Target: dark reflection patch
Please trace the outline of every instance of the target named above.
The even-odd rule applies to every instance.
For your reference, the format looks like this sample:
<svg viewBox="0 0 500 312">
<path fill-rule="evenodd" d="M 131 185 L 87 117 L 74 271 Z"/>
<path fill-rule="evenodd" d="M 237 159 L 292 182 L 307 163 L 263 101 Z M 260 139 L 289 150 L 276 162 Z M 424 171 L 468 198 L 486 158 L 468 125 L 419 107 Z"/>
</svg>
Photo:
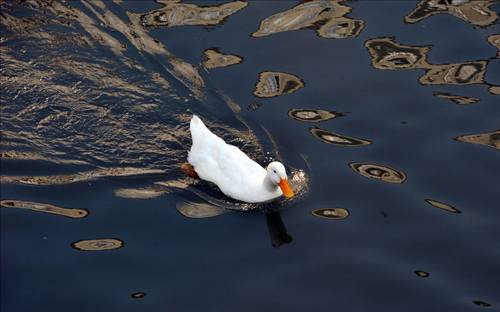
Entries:
<svg viewBox="0 0 500 312">
<path fill-rule="evenodd" d="M 386 166 L 374 164 L 354 163 L 349 164 L 353 170 L 366 177 L 380 180 L 391 183 L 402 183 L 406 180 L 406 176 L 404 172 Z"/>
<path fill-rule="evenodd" d="M 500 150 L 500 129 L 490 133 L 486 133 L 467 135 L 457 137 L 455 140 L 468 143 L 477 144 L 488 146 Z"/>
<path fill-rule="evenodd" d="M 426 278 L 430 276 L 430 274 L 428 272 L 419 270 L 417 270 L 413 272 L 418 276 L 422 278 Z"/>
<path fill-rule="evenodd" d="M 472 97 L 463 96 L 450 94 L 451 93 L 438 92 L 434 92 L 433 95 L 439 98 L 440 98 L 454 102 L 455 104 L 464 105 L 478 103 L 479 99 Z"/>
<path fill-rule="evenodd" d="M 314 216 L 330 219 L 344 219 L 348 217 L 349 213 L 347 209 L 341 208 L 325 208 L 321 209 L 316 209 L 311 212 Z"/>
<path fill-rule="evenodd" d="M 319 128 L 310 128 L 310 132 L 317 138 L 324 142 L 324 143 L 345 146 L 360 146 L 372 144 L 372 142 L 368 140 L 358 138 L 350 137 L 327 131 Z"/>
<path fill-rule="evenodd" d="M 277 96 L 288 93 L 292 93 L 301 88 L 304 87 L 304 82 L 298 77 L 294 75 L 286 73 L 280 72 L 275 72 L 268 71 L 259 73 L 259 77 L 253 93 L 255 96 L 264 98 Z"/>
<path fill-rule="evenodd" d="M 71 244 L 72 247 L 78 250 L 85 251 L 99 251 L 117 249 L 123 247 L 123 241 L 118 239 L 110 238 L 104 239 L 82 240 L 77 241 Z"/>
<path fill-rule="evenodd" d="M 478 300 L 474 300 L 473 303 L 478 306 L 483 307 L 491 307 L 491 304 L 484 301 Z"/>
<path fill-rule="evenodd" d="M 290 109 L 288 115 L 292 118 L 300 121 L 311 122 L 317 122 L 329 120 L 337 117 L 344 116 L 342 113 L 335 112 L 318 109 Z"/>
<path fill-rule="evenodd" d="M 0 200 L 0 207 L 10 208 L 14 208 L 29 209 L 35 211 L 43 212 L 73 218 L 84 218 L 89 214 L 88 210 L 84 209 L 68 208 L 64 208 L 48 204 L 32 202 L 17 200 Z"/>
<path fill-rule="evenodd" d="M 206 203 L 182 202 L 176 203 L 176 209 L 184 216 L 188 218 L 208 218 L 217 216 L 222 214 L 226 212 L 226 210 L 222 208 Z"/>
<path fill-rule="evenodd" d="M 144 26 L 163 26 L 168 27 L 190 25 L 197 25 L 201 26 L 216 25 L 224 21 L 229 16 L 246 7 L 249 3 L 242 1 L 235 1 L 217 5 L 200 6 L 193 4 L 180 3 L 177 1 L 164 2 L 166 4 L 163 8 L 141 15 L 141 21 Z"/>
<path fill-rule="evenodd" d="M 405 17 L 405 22 L 410 23 L 416 23 L 432 15 L 442 13 L 446 13 L 459 18 L 475 26 L 487 26 L 493 24 L 498 18 L 498 14 L 493 10 L 488 8 L 496 2 L 489 0 L 485 1 L 469 0 L 456 1 L 430 0 L 421 0 L 417 5 L 417 7 Z"/>
<path fill-rule="evenodd" d="M 456 213 L 461 213 L 461 211 L 454 207 L 448 204 L 431 199 L 425 199 L 426 202 L 431 205 L 437 208 L 445 210 L 449 212 Z"/>
<path fill-rule="evenodd" d="M 131 293 L 131 297 L 135 299 L 141 299 L 145 297 L 146 295 L 146 293 L 144 292 L 137 292 L 132 294 Z"/>
</svg>

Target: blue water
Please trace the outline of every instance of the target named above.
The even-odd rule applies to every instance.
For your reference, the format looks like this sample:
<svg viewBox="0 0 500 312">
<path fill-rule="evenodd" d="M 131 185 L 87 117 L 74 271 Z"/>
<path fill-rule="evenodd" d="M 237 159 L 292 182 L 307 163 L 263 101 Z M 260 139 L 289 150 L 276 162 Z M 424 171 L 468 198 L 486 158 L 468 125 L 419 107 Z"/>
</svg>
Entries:
<svg viewBox="0 0 500 312">
<path fill-rule="evenodd" d="M 72 2 L 63 5 L 87 14 L 100 29 L 128 46 L 121 56 L 93 39 L 75 19 L 72 29 L 54 22 L 54 14 L 25 4 L 2 4 L 2 16 L 49 18 L 40 28 L 27 28 L 30 32 L 78 33 L 89 37 L 94 46 L 79 46 L 54 38 L 44 41 L 14 27 L 15 23 L 1 22 L 2 78 L 11 77 L 2 83 L 2 150 L 32 151 L 50 158 L 81 160 L 88 164 L 56 164 L 41 160 L 1 160 L 1 176 L 38 176 L 76 173 L 102 167 L 134 167 L 160 169 L 164 173 L 95 179 L 71 184 L 51 185 L 1 184 L 1 199 L 21 200 L 89 210 L 87 218 L 77 219 L 23 209 L 1 208 L 1 311 L 14 311 L 446 311 L 497 310 L 500 305 L 499 188 L 498 148 L 453 140 L 458 136 L 493 132 L 500 128 L 498 96 L 489 92 L 489 87 L 500 84 L 498 51 L 486 38 L 499 32 L 498 20 L 486 27 L 478 27 L 449 14 L 437 14 L 410 25 L 403 18 L 417 6 L 411 1 L 361 1 L 345 3 L 353 10 L 346 16 L 365 21 L 359 36 L 342 39 L 328 39 L 317 36 L 313 28 L 289 31 L 258 38 L 251 37 L 263 19 L 299 4 L 294 1 L 249 1 L 248 5 L 216 26 L 188 26 L 144 28 L 149 36 L 160 41 L 171 54 L 196 68 L 204 82 L 202 98 L 170 72 L 171 59 L 135 47 L 124 34 L 102 23 L 84 3 Z M 188 118 L 193 111 L 212 124 L 220 134 L 237 128 L 226 138 L 263 162 L 261 150 L 237 135 L 249 126 L 263 145 L 267 141 L 261 126 L 271 134 L 286 165 L 306 170 L 309 180 L 308 193 L 281 207 L 271 204 L 272 216 L 261 208 L 248 212 L 230 212 L 208 219 L 187 219 L 175 209 L 179 201 L 204 202 L 196 194 L 175 189 L 158 198 L 142 199 L 121 198 L 113 195 L 117 189 L 147 187 L 158 181 L 175 180 L 183 177 L 177 166 L 184 161 L 189 147 Z M 422 69 L 383 70 L 373 67 L 366 40 L 391 36 L 400 46 L 430 46 L 426 61 L 432 65 L 488 60 L 483 82 L 469 85 L 444 84 L 423 86 L 417 80 L 426 72 Z M 276 71 L 294 74 L 304 81 L 305 87 L 292 93 L 270 98 L 258 98 L 252 94 L 260 71 Z M 406 173 L 406 182 L 395 184 L 365 177 L 348 167 L 353 162 L 384 165 Z M 212 47 L 244 58 L 242 64 L 209 70 L 202 69 L 203 51 Z M 308 131 L 315 126 L 342 135 L 370 140 L 372 145 L 350 147 L 323 143 Z M 345 116 L 318 123 L 299 122 L 287 116 L 292 108 L 319 109 L 342 112 Z M 105 8 L 127 23 L 126 11 L 142 13 L 162 7 L 159 3 L 137 2 L 105 3 Z M 80 251 L 70 247 L 75 240 L 113 238 L 123 241 L 123 248 L 104 251 Z M 345 220 L 331 220 L 312 216 L 312 209 L 342 207 L 350 212 Z M 432 95 L 436 91 L 477 98 L 477 104 L 459 105 Z M 432 206 L 423 200 L 430 198 L 449 204 L 463 212 L 457 215 Z M 51 69 L 57 71 L 47 84 L 39 86 L 28 77 L 47 76 Z M 88 72 L 69 73 L 75 59 L 89 66 Z M 223 94 L 240 105 L 241 111 L 235 114 L 224 102 Z M 79 92 L 52 91 L 49 85 L 74 86 Z M 170 84 L 169 89 L 150 80 L 154 71 Z M 144 71 L 123 65 L 125 57 L 143 67 Z M 104 69 L 95 82 L 81 78 Z M 10 58 L 29 65 L 18 71 Z M 427 278 L 416 276 L 416 269 L 430 273 Z M 172 133 L 180 143 L 159 136 Z M 213 6 L 222 2 L 188 1 Z M 137 109 L 140 104 L 155 104 L 154 108 Z M 144 299 L 130 297 L 137 292 L 145 292 Z M 262 151 L 277 153 L 267 143 Z M 499 12 L 499 3 L 489 6 L 493 12 Z M 492 306 L 486 307 L 473 303 L 478 300 Z M 81 109 L 86 102 L 96 107 Z M 210 189 L 211 196 L 224 196 Z M 36 107 L 45 101 L 47 108 Z"/>
</svg>

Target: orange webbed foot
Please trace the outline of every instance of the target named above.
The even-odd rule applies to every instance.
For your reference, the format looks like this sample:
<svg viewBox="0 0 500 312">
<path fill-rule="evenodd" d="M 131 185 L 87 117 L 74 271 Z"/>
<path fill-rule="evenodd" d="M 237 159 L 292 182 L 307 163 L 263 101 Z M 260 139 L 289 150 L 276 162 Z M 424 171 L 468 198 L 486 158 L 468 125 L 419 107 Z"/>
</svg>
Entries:
<svg viewBox="0 0 500 312">
<path fill-rule="evenodd" d="M 187 163 L 183 163 L 181 166 L 181 169 L 184 173 L 193 178 L 199 179 L 199 177 L 194 168 L 191 164 Z"/>
</svg>

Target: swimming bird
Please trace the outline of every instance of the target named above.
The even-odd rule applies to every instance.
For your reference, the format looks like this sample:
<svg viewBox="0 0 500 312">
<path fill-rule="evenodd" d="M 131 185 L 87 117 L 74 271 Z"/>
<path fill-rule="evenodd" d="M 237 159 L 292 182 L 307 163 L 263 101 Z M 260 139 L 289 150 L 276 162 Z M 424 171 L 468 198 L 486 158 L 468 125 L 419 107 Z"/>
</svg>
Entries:
<svg viewBox="0 0 500 312">
<path fill-rule="evenodd" d="M 192 145 L 188 155 L 189 166 L 184 165 L 183 171 L 189 172 L 191 166 L 197 176 L 202 179 L 214 183 L 227 196 L 240 201 L 251 203 L 265 202 L 279 197 L 283 195 L 288 198 L 294 195 L 289 183 L 285 168 L 282 163 L 275 161 L 269 163 L 266 169 L 250 158 L 236 146 L 228 144 L 222 139 L 210 131 L 198 116 L 194 115 L 189 123 L 192 140 Z"/>
</svg>

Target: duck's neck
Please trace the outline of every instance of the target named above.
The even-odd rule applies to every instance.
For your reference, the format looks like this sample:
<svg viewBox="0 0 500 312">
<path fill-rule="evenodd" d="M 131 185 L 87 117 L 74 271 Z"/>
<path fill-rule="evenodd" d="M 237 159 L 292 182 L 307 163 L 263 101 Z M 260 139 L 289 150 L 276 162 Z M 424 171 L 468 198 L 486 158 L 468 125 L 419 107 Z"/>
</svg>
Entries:
<svg viewBox="0 0 500 312">
<path fill-rule="evenodd" d="M 275 192 L 278 186 L 266 175 L 264 178 L 263 183 L 264 188 L 271 193 Z"/>
</svg>

